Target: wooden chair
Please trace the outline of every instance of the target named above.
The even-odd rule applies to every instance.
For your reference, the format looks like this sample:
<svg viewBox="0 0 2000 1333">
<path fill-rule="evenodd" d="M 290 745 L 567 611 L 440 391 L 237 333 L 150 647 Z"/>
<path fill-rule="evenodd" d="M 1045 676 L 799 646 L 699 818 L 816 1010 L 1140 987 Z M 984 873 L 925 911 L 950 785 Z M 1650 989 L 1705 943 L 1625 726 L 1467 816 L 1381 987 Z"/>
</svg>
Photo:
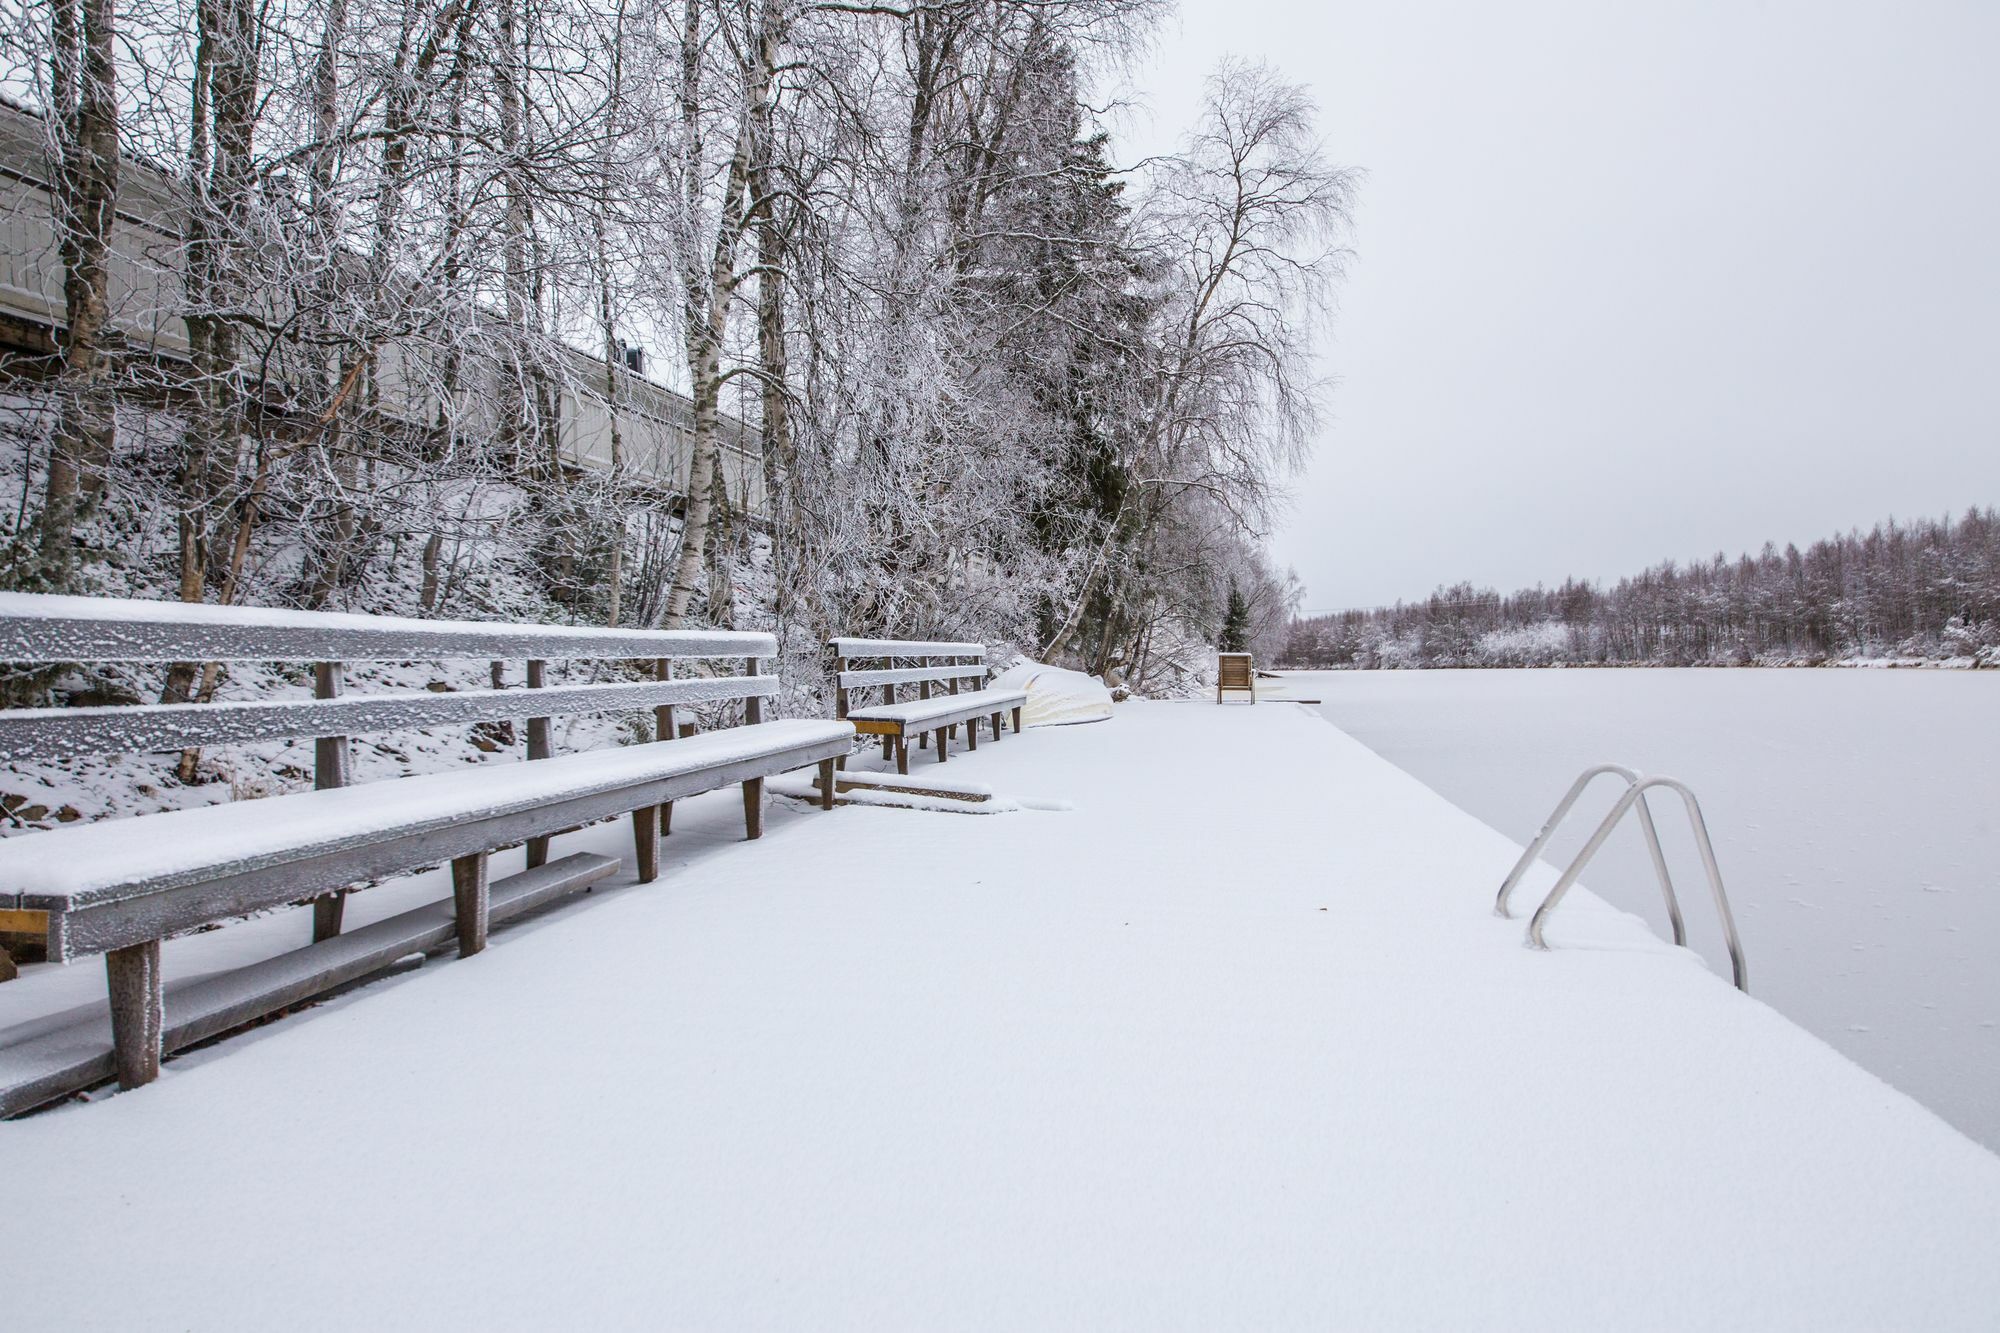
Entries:
<svg viewBox="0 0 2000 1333">
<path fill-rule="evenodd" d="M 1224 702 L 1225 692 L 1247 694 L 1252 705 L 1256 702 L 1256 695 L 1251 655 L 1246 652 L 1218 652 L 1218 662 L 1216 703 Z"/>
</svg>

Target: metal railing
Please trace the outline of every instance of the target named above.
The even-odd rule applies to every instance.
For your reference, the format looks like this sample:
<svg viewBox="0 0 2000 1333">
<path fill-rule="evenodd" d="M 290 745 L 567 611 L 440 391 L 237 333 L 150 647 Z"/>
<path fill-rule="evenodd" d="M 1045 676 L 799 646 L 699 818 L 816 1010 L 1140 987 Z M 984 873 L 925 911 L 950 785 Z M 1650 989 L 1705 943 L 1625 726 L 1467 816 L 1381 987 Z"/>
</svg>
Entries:
<svg viewBox="0 0 2000 1333">
<path fill-rule="evenodd" d="M 1624 765 L 1607 764 L 1588 769 L 1575 781 L 1505 879 L 1496 898 L 1495 914 L 1508 918 L 1510 895 L 1584 791 L 1600 776 L 1618 775 L 1627 787 L 1535 911 L 1528 926 L 1528 943 L 1535 949 L 1548 949 L 1543 930 L 1551 913 L 1622 820 L 1635 810 L 1668 910 L 1675 946 L 1686 947 L 1686 928 L 1646 795 L 1650 788 L 1670 789 L 1681 796 L 1725 937 L 1735 987 L 1747 993 L 1747 967 L 1706 822 L 1696 795 L 1685 783 L 1667 776 L 1646 776 Z"/>
</svg>

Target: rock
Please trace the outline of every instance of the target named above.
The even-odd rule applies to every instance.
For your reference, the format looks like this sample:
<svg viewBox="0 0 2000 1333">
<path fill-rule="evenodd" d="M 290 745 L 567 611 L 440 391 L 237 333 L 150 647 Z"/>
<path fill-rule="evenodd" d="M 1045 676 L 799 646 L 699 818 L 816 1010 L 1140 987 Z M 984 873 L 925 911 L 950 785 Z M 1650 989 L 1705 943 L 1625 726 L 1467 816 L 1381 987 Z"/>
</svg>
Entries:
<svg viewBox="0 0 2000 1333">
<path fill-rule="evenodd" d="M 6 948 L 0 948 L 0 983 L 15 979 L 18 975 L 18 970 Z"/>
<path fill-rule="evenodd" d="M 78 821 L 82 818 L 81 813 L 72 805 L 65 805 L 56 811 L 55 817 L 58 821 L 66 823 Z"/>
</svg>

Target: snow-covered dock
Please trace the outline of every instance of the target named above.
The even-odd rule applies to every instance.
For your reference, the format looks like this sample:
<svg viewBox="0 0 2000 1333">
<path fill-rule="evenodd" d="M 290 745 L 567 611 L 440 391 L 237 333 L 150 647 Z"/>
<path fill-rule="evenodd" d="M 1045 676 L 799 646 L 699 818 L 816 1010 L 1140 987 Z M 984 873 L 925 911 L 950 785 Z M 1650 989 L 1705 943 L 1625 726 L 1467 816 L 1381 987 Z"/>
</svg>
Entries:
<svg viewBox="0 0 2000 1333">
<path fill-rule="evenodd" d="M 501 935 L 484 955 L 435 963 L 172 1064 L 153 1087 L 0 1126 L 9 1196 L 7 1313 L 19 1326 L 895 1328 L 1982 1328 L 2000 1313 L 2000 1160 L 1622 914 L 1575 894 L 1556 917 L 1551 954 L 1522 948 L 1522 923 L 1491 916 L 1492 891 L 1519 849 L 1302 708 L 1132 703 L 1104 725 L 1043 729 L 953 760 L 951 771 L 1027 808 L 984 820 L 880 808 L 774 809 L 762 841 L 745 845 L 733 793 L 683 803 L 658 883 L 611 887 Z M 194 966 L 305 923 L 271 918 L 170 945 L 169 968 Z M 50 970 L 0 989 L 0 1025 L 63 1000 L 75 978 Z M 380 912 L 440 893 L 435 880 L 357 896 Z M 556 850 L 622 852 L 621 826 L 563 838 Z"/>
</svg>

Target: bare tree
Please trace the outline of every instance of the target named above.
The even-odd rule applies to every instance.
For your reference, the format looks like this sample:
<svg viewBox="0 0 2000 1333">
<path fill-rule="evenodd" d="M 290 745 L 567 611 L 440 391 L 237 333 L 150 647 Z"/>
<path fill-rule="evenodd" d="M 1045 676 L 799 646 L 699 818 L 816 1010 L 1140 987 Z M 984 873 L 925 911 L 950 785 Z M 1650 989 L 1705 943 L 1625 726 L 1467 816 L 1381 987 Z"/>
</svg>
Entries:
<svg viewBox="0 0 2000 1333">
<path fill-rule="evenodd" d="M 103 489 L 113 445 L 114 411 L 110 385 L 113 351 L 109 299 L 110 252 L 117 196 L 120 149 L 116 54 L 116 12 L 113 0 L 55 0 L 51 7 L 50 77 L 52 209 L 63 267 L 65 323 L 60 346 L 62 359 L 56 386 L 57 414 L 41 519 L 42 582 L 57 588 L 68 586 L 74 564 L 74 532 L 80 504 Z"/>
</svg>

